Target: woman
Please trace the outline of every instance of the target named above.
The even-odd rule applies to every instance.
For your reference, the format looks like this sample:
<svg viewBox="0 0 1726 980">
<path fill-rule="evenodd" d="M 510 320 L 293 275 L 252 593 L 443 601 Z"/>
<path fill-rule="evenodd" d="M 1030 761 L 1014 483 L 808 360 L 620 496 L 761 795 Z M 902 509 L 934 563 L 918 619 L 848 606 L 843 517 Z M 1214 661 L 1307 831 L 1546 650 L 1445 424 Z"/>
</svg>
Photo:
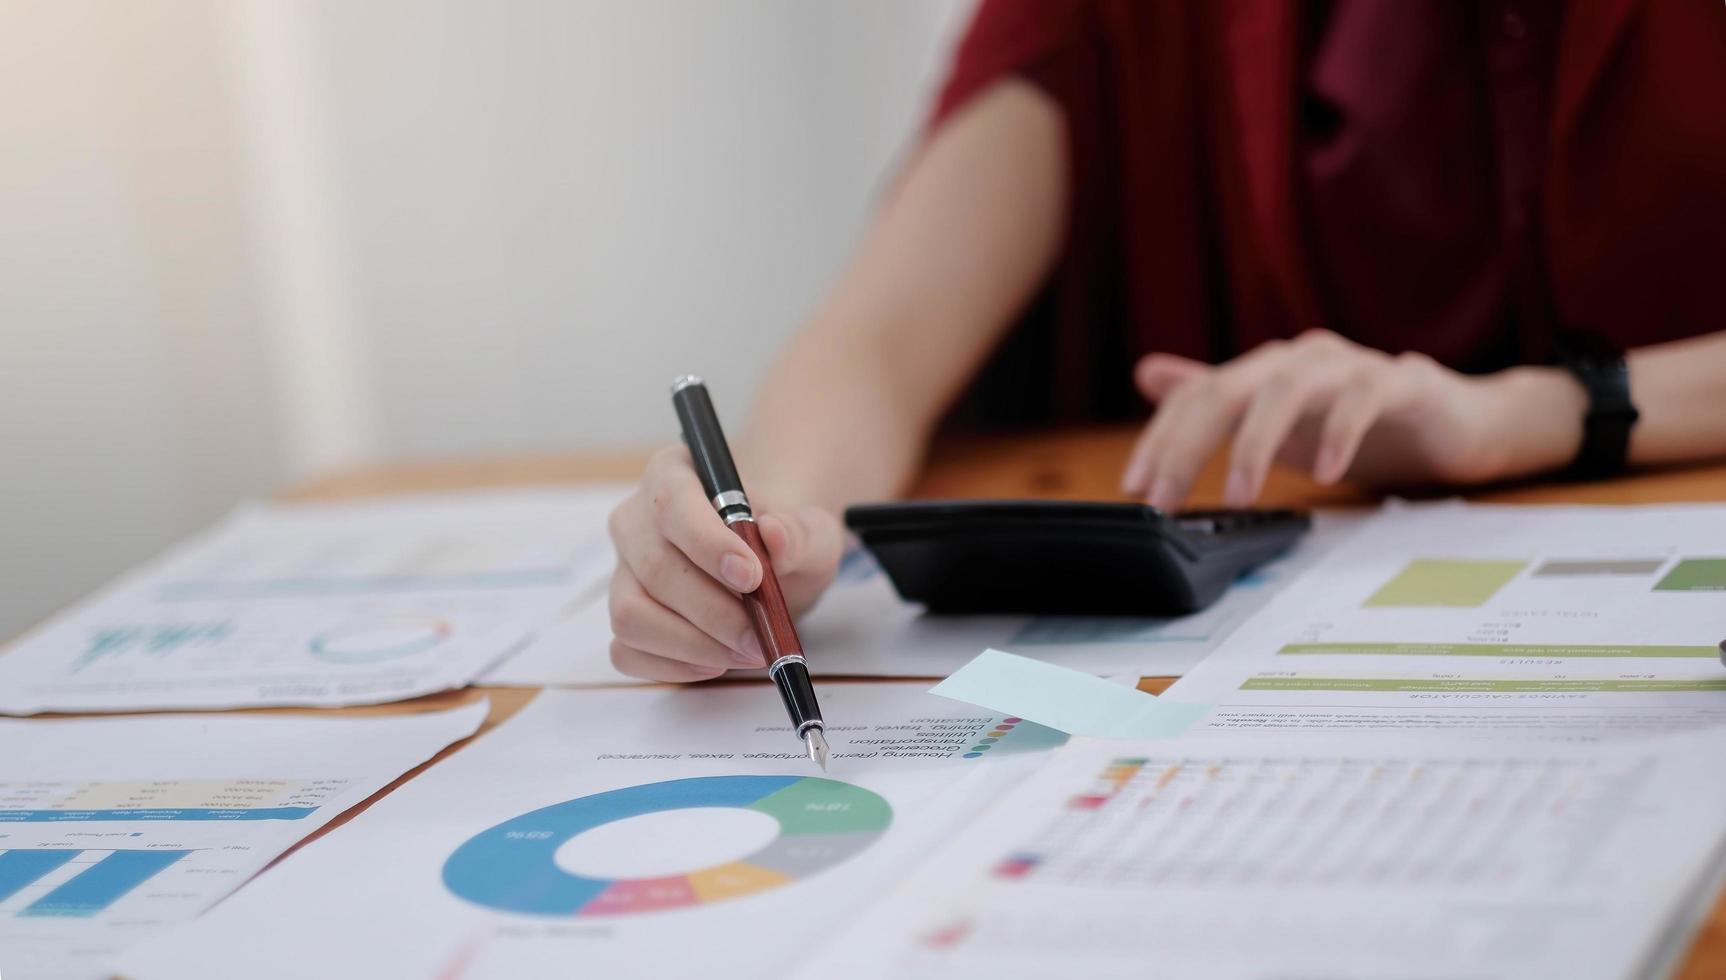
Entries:
<svg viewBox="0 0 1726 980">
<path fill-rule="evenodd" d="M 1139 395 L 1158 406 L 1123 469 L 1122 490 L 1165 509 L 1179 507 L 1207 457 L 1228 448 L 1227 504 L 1251 505 L 1273 460 L 1304 468 L 1322 482 L 1475 484 L 1571 468 L 1585 475 L 1726 453 L 1726 333 L 1726 282 L 1726 11 L 1706 0 L 1595 0 L 1566 7 L 1553 0 L 1225 0 L 1191 3 L 996 1 L 984 3 L 962 45 L 926 135 L 830 297 L 769 373 L 738 451 L 778 574 L 793 605 L 806 609 L 832 578 L 843 541 L 837 513 L 849 502 L 903 493 L 938 425 L 1050 423 L 1128 417 Z M 689 682 L 763 661 L 735 594 L 759 583 L 760 565 L 714 515 L 681 448 L 663 449 L 610 524 L 620 557 L 610 596 L 616 666 L 649 679 Z"/>
</svg>

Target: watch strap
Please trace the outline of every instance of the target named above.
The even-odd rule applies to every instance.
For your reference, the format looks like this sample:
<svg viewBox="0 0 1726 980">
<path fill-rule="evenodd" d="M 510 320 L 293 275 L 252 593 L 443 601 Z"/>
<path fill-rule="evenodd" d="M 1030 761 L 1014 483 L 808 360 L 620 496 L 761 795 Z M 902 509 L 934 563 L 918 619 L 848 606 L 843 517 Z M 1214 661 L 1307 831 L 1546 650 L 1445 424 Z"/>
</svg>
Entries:
<svg viewBox="0 0 1726 980">
<path fill-rule="evenodd" d="M 1597 479 L 1621 473 L 1626 467 L 1631 432 L 1640 416 L 1632 397 L 1627 363 L 1622 350 L 1598 333 L 1585 330 L 1565 330 L 1558 336 L 1558 363 L 1576 378 L 1587 394 L 1588 406 L 1583 421 L 1583 439 L 1577 455 L 1565 472 L 1570 478 Z"/>
</svg>

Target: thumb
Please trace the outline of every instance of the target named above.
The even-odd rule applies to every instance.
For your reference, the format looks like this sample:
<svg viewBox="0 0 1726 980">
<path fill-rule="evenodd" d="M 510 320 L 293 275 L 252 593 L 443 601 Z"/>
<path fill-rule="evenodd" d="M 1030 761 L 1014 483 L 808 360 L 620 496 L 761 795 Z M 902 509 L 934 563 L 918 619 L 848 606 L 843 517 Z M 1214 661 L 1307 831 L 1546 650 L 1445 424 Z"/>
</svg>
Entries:
<svg viewBox="0 0 1726 980">
<path fill-rule="evenodd" d="M 1137 363 L 1133 372 L 1135 384 L 1141 393 L 1151 402 L 1162 402 L 1179 384 L 1205 373 L 1210 367 L 1202 362 L 1172 354 L 1159 353 L 1146 356 Z"/>
</svg>

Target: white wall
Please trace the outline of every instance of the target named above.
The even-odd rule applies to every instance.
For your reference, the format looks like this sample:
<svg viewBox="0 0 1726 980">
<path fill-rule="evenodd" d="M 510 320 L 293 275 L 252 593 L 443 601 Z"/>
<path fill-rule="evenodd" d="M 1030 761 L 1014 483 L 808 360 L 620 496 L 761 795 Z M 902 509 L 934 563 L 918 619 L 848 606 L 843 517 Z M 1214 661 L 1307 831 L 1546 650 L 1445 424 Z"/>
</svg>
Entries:
<svg viewBox="0 0 1726 980">
<path fill-rule="evenodd" d="M 861 220 L 909 141 L 970 0 L 510 0 L 164 0 L 146 5 L 84 0 L 0 0 L 0 454 L 0 636 L 14 632 L 245 497 L 326 466 L 398 456 L 553 451 L 666 441 L 674 430 L 663 392 L 670 377 L 691 369 L 709 377 L 725 412 L 739 413 L 770 354 L 808 311 L 854 242 Z"/>
<path fill-rule="evenodd" d="M 15 632 L 224 509 L 240 496 L 266 492 L 282 476 L 252 300 L 243 262 L 246 222 L 233 164 L 234 145 L 223 94 L 222 39 L 211 3 L 133 5 L 84 0 L 0 2 L 0 638 Z"/>
<path fill-rule="evenodd" d="M 804 316 L 845 255 L 867 206 L 914 129 L 954 2 L 816 3 L 806 0 L 463 3 L 414 0 L 329 1 L 310 7 L 313 91 L 324 105 L 344 217 L 380 449 L 390 453 L 497 452 L 664 440 L 674 430 L 663 392 L 671 377 L 691 370 L 707 375 L 726 409 L 740 408 L 771 351 Z"/>
</svg>

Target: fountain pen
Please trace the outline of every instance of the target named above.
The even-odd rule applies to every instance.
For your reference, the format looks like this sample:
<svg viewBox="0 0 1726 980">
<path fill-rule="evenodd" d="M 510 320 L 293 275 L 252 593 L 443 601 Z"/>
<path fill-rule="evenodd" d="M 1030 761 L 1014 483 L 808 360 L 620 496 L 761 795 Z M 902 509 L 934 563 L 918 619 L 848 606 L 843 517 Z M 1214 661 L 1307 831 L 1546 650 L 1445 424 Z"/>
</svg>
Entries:
<svg viewBox="0 0 1726 980">
<path fill-rule="evenodd" d="M 750 548 L 762 565 L 763 577 L 756 589 L 740 596 L 768 660 L 765 666 L 782 699 L 792 725 L 809 758 L 825 771 L 828 754 L 824 724 L 797 633 L 705 384 L 698 376 L 684 375 L 672 384 L 672 399 L 682 432 L 703 489 L 720 517 Z"/>
</svg>

